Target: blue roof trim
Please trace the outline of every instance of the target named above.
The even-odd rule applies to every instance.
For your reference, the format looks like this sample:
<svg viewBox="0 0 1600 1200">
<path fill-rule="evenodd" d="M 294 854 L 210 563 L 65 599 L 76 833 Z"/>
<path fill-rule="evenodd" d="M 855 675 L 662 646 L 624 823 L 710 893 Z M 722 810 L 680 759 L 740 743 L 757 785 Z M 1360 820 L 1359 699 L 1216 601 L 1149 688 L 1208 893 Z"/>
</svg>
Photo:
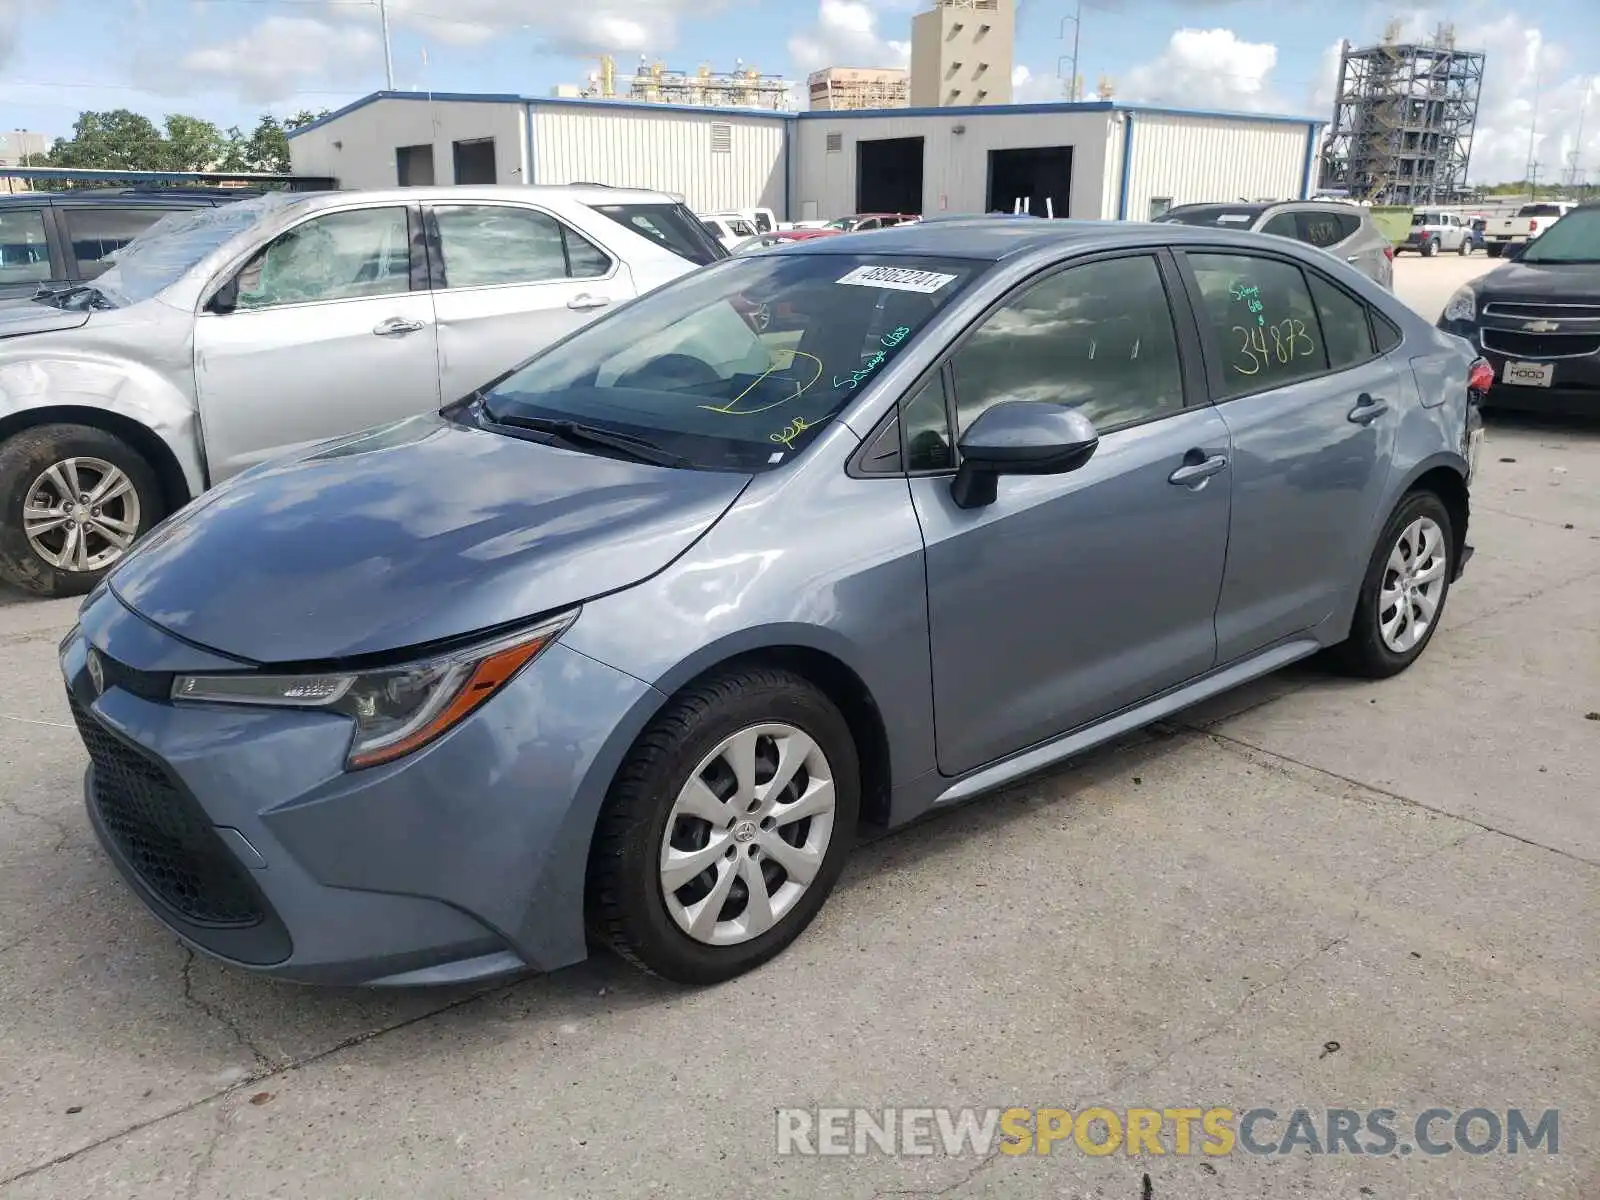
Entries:
<svg viewBox="0 0 1600 1200">
<path fill-rule="evenodd" d="M 1004 105 L 900 108 L 867 110 L 774 112 L 757 109 L 650 103 L 626 100 L 442 92 L 382 91 L 370 94 L 287 134 L 291 139 L 381 100 L 398 100 L 512 104 L 525 105 L 531 110 L 539 106 L 659 113 L 689 113 L 782 122 L 812 120 L 838 121 L 896 117 L 972 117 L 986 115 L 1062 114 L 1128 112 L 1151 115 L 1303 125 L 1327 123 L 1309 117 L 1224 110 L 1189 109 L 1102 101 L 1067 101 Z"/>
</svg>

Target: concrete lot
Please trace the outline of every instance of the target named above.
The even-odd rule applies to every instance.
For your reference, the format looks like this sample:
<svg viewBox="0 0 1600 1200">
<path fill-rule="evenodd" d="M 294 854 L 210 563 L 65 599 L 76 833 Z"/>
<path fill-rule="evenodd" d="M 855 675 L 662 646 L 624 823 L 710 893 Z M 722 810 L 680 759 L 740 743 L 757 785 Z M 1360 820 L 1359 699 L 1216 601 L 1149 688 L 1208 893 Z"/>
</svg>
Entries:
<svg viewBox="0 0 1600 1200">
<path fill-rule="evenodd" d="M 1361 686 L 1298 667 L 1115 748 L 861 849 L 819 923 L 781 960 L 737 983 L 694 993 L 647 981 L 611 959 L 477 993 L 328 993 L 270 984 L 192 957 L 142 911 L 96 848 L 81 813 L 82 752 L 68 720 L 53 657 L 74 605 L 11 600 L 0 618 L 0 1200 L 193 1196 L 843 1197 L 1312 1197 L 1597 1197 L 1600 1186 L 1600 602 L 1600 423 L 1492 422 L 1472 528 L 1477 554 L 1426 657 L 1402 678 Z M 1394 1107 L 1405 1119 L 1428 1107 L 1560 1110 L 1560 1154 L 1421 1157 L 1089 1157 L 1065 1145 L 1043 1158 L 779 1158 L 773 1149 L 776 1106 L 1254 1107 Z M 1462 278 L 1491 266 L 1482 256 L 1400 262 L 1401 293 L 1432 317 Z"/>
</svg>

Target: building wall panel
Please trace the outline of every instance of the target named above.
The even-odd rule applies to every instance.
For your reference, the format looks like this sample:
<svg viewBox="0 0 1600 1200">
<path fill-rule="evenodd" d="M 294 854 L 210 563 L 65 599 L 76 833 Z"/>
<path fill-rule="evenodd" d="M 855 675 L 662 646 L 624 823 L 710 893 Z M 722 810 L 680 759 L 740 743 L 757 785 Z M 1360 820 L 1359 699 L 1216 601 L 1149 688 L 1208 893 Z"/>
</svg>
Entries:
<svg viewBox="0 0 1600 1200">
<path fill-rule="evenodd" d="M 454 184 L 454 141 L 490 137 L 494 138 L 497 183 L 518 184 L 525 182 L 525 107 L 516 101 L 430 101 L 419 99 L 379 99 L 289 139 L 292 169 L 297 174 L 334 177 L 346 189 L 387 188 L 397 186 L 396 148 L 432 143 L 436 184 Z"/>
<path fill-rule="evenodd" d="M 1133 161 L 1129 177 L 1126 217 L 1132 220 L 1149 219 L 1152 199 L 1168 199 L 1173 205 L 1189 203 L 1302 198 L 1311 129 L 1306 122 L 1252 120 L 1248 118 L 1169 115 L 1132 110 Z"/>
</svg>

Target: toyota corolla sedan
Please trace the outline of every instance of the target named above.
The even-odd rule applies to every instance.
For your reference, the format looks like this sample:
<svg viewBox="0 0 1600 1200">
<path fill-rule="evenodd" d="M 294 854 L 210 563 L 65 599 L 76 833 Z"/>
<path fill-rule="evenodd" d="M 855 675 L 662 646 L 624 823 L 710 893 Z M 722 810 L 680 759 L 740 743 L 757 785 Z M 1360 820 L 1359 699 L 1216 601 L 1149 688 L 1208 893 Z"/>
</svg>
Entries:
<svg viewBox="0 0 1600 1200">
<path fill-rule="evenodd" d="M 1324 648 L 1360 676 L 1391 677 L 1424 653 L 1467 556 L 1468 504 L 1486 369 L 1465 340 L 1435 329 L 1344 263 L 1286 240 L 1210 227 L 976 220 L 814 240 L 712 265 L 614 311 L 444 409 L 250 468 L 159 526 L 87 599 L 60 653 L 71 709 L 88 750 L 87 815 L 131 890 L 188 945 L 248 969 L 300 981 L 392 985 L 452 982 L 571 964 L 602 944 L 666 978 L 699 985 L 733 977 L 780 953 L 819 912 L 863 821 L 889 827 L 990 790 Z"/>
</svg>

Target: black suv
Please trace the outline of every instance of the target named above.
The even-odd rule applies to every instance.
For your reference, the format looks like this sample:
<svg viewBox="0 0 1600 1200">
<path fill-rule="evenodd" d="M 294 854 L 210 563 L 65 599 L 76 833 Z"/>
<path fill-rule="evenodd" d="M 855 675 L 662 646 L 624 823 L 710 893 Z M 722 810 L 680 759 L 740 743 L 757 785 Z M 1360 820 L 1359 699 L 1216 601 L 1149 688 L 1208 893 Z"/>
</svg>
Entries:
<svg viewBox="0 0 1600 1200">
<path fill-rule="evenodd" d="M 0 196 L 0 299 L 32 296 L 42 284 L 59 285 L 93 279 L 110 267 L 104 258 L 170 212 L 213 206 L 262 194 L 258 190 L 238 188 L 148 188 L 85 189 L 66 192 L 31 192 Z"/>
</svg>

